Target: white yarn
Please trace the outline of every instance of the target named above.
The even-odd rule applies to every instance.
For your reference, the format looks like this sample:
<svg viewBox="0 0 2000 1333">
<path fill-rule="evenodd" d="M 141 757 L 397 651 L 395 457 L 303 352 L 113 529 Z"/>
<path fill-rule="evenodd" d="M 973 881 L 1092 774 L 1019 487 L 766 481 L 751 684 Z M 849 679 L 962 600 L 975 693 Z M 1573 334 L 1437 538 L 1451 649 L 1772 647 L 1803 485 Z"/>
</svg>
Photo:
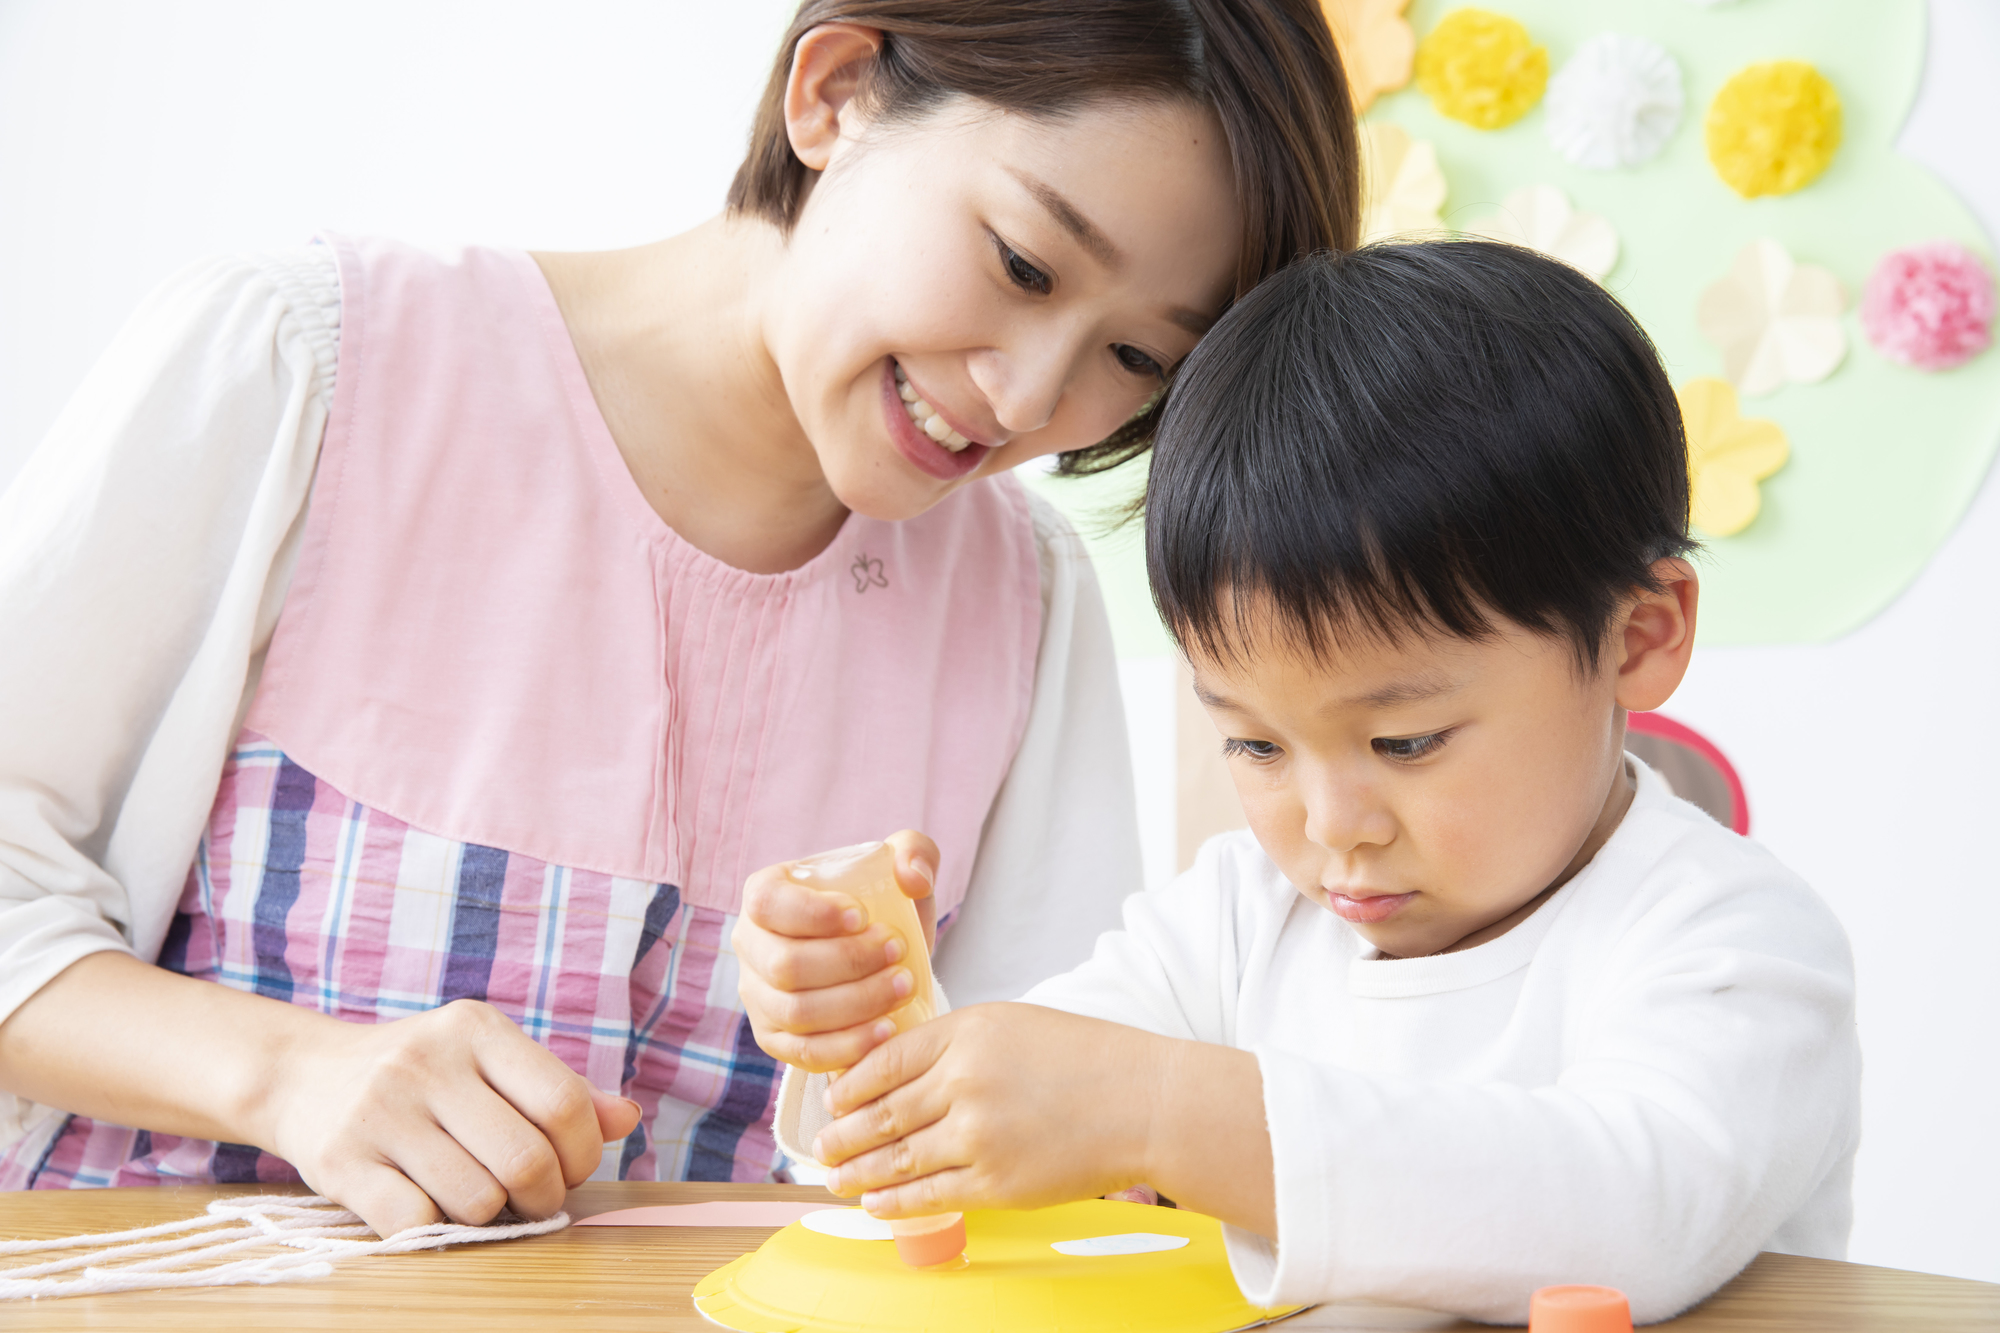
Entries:
<svg viewBox="0 0 2000 1333">
<path fill-rule="evenodd" d="M 1549 82 L 1545 99 L 1545 129 L 1551 145 L 1571 164 L 1591 169 L 1606 170 L 1639 165 L 1660 153 L 1680 123 L 1684 101 L 1680 66 L 1664 48 L 1645 38 L 1607 32 L 1588 39 Z"/>
<path fill-rule="evenodd" d="M 0 1270 L 0 1300 L 89 1295 L 148 1289 L 264 1284 L 321 1278 L 332 1274 L 331 1260 L 390 1254 L 549 1233 L 570 1225 L 566 1212 L 543 1221 L 490 1226 L 442 1223 L 410 1228 L 385 1239 L 378 1238 L 355 1214 L 320 1196 L 272 1195 L 241 1197 L 211 1202 L 204 1216 L 144 1228 L 55 1239 L 0 1242 L 0 1258 L 74 1250 L 79 1254 Z M 79 1277 L 57 1277 L 81 1269 Z"/>
</svg>

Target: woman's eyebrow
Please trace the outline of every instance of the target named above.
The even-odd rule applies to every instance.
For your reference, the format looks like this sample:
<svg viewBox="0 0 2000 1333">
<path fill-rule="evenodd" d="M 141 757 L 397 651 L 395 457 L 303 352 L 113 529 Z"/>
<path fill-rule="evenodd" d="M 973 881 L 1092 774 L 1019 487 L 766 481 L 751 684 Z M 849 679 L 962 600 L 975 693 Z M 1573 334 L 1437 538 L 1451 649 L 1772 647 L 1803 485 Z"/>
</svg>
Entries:
<svg viewBox="0 0 2000 1333">
<path fill-rule="evenodd" d="M 1060 192 L 1048 184 L 1024 172 L 1007 167 L 1008 172 L 1027 190 L 1084 249 L 1108 268 L 1118 268 L 1123 260 L 1122 254 L 1106 235 L 1087 218 Z"/>
<path fill-rule="evenodd" d="M 1108 268 L 1117 269 L 1123 263 L 1123 255 L 1111 240 L 1058 190 L 1035 177 L 1008 167 L 1008 172 L 1025 188 L 1086 251 Z M 1219 317 L 1176 305 L 1167 312 L 1167 319 L 1199 338 L 1206 333 Z"/>
</svg>

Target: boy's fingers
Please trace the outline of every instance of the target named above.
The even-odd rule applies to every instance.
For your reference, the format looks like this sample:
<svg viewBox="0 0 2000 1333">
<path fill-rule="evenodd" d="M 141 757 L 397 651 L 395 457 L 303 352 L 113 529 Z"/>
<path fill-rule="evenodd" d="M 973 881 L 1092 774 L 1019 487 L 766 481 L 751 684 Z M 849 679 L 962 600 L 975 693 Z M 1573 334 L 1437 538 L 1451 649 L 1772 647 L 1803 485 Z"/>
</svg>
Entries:
<svg viewBox="0 0 2000 1333">
<path fill-rule="evenodd" d="M 547 1135 L 505 1100 L 486 1089 L 457 1097 L 439 1107 L 438 1124 L 503 1191 L 504 1201 L 519 1215 L 535 1220 L 559 1212 L 567 1187 L 564 1163 Z M 484 1181 L 476 1180 L 468 1189 L 475 1209 L 485 1207 Z M 602 1155 L 593 1113 L 590 1129 L 593 1162 Z M 591 1101 L 586 1092 L 582 1102 L 587 1110 Z M 477 1217 L 457 1220 L 486 1221 Z"/>
<path fill-rule="evenodd" d="M 895 850 L 898 885 L 907 897 L 917 900 L 927 899 L 934 890 L 940 858 L 939 849 L 933 840 L 921 832 L 906 829 L 893 834 L 886 840 Z"/>
<path fill-rule="evenodd" d="M 637 1101 L 592 1087 L 591 1092 L 594 1112 L 598 1122 L 601 1140 L 607 1144 L 622 1140 L 630 1135 L 644 1114 Z M 573 1180 L 568 1182 L 572 1188 L 583 1182 Z"/>
<path fill-rule="evenodd" d="M 916 1180 L 867 1192 L 861 1200 L 864 1209 L 872 1216 L 883 1219 L 930 1216 L 945 1212 L 961 1211 L 979 1206 L 983 1201 L 973 1187 L 972 1174 L 968 1168 L 956 1167 L 935 1172 Z"/>
<path fill-rule="evenodd" d="M 866 913 L 848 895 L 813 889 L 787 878 L 784 865 L 758 870 L 746 880 L 742 901 L 742 916 L 758 926 L 777 935 L 799 938 L 823 938 L 857 933 L 867 925 Z"/>
<path fill-rule="evenodd" d="M 937 1061 L 948 1047 L 949 1015 L 946 1020 L 922 1024 L 881 1044 L 839 1079 L 828 1089 L 827 1108 L 836 1118 L 845 1116 L 924 1075 Z"/>
<path fill-rule="evenodd" d="M 881 972 L 893 963 L 904 961 L 901 941 L 891 948 L 892 934 L 886 926 L 873 924 L 860 934 L 835 938 L 797 938 L 775 934 L 740 919 L 731 943 L 747 971 L 777 991 L 803 992 L 859 981 Z"/>
<path fill-rule="evenodd" d="M 604 1138 L 596 1109 L 596 1090 L 551 1052 L 534 1041 L 497 1010 L 487 1010 L 472 1043 L 480 1073 L 491 1090 L 518 1114 L 514 1125 L 498 1123 L 487 1126 L 488 1138 L 478 1145 L 468 1144 L 505 1184 L 511 1197 L 525 1191 L 516 1201 L 516 1210 L 531 1216 L 520 1204 L 542 1208 L 550 1191 L 572 1180 L 587 1179 L 601 1161 Z M 544 1172 L 528 1135 L 540 1137 L 553 1159 Z M 542 1215 L 549 1215 L 561 1207 L 560 1193 Z M 486 1123 L 477 1119 L 468 1123 L 469 1129 Z"/>
</svg>

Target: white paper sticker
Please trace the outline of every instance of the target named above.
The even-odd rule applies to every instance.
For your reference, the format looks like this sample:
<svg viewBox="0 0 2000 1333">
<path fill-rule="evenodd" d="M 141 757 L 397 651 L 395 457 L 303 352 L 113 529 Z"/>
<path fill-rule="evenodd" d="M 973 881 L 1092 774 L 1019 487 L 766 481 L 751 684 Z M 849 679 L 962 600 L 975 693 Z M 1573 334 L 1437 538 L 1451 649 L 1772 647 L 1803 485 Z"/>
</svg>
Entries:
<svg viewBox="0 0 2000 1333">
<path fill-rule="evenodd" d="M 827 1236 L 848 1240 L 888 1241 L 893 1239 L 889 1223 L 885 1220 L 875 1218 L 859 1208 L 829 1208 L 806 1214 L 799 1220 L 806 1228 Z"/>
<path fill-rule="evenodd" d="M 1053 1242 L 1051 1248 L 1066 1255 L 1085 1257 L 1128 1255 L 1167 1251 L 1184 1247 L 1190 1242 L 1188 1237 L 1153 1233 L 1122 1233 L 1117 1234 Z"/>
</svg>

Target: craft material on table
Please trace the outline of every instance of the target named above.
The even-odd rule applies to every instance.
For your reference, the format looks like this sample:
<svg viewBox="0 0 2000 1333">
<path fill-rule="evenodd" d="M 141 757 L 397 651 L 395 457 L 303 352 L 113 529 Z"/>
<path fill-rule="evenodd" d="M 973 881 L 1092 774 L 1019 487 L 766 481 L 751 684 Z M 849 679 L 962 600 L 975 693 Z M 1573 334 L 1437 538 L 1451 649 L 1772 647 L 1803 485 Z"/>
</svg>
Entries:
<svg viewBox="0 0 2000 1333">
<path fill-rule="evenodd" d="M 715 1333 L 690 1300 L 696 1282 L 762 1243 L 765 1233 L 745 1227 L 574 1226 L 547 1235 L 338 1264 L 325 1280 L 264 1286 L 129 1293 L 9 1304 L 0 1320 L 9 1333 L 79 1333 L 110 1328 L 164 1333 L 283 1329 L 287 1333 L 548 1333 Z M 1989 1333 L 2000 1326 L 2000 1285 L 1768 1253 L 1696 1310 L 1658 1327 L 1662 1333 Z M 172 1186 L 156 1188 L 41 1191 L 0 1196 L 0 1238 L 55 1237 L 149 1226 L 198 1214 L 208 1202 L 277 1191 L 284 1187 Z M 768 1184 L 590 1182 L 571 1192 L 565 1207 L 577 1217 L 633 1208 L 724 1200 L 816 1202 L 834 1212 L 852 1212 L 820 1188 Z M 1380 1325 L 1377 1313 L 1321 1306 L 1274 1327 L 1282 1331 Z M 1169 1228 L 1150 1220 L 1116 1229 L 1161 1232 Z M 1460 1323 L 1454 1333 L 1491 1333 L 1482 1326 Z"/>
<path fill-rule="evenodd" d="M 783 1227 L 818 1211 L 861 1212 L 857 1209 L 828 1210 L 823 1202 L 712 1200 L 698 1203 L 630 1208 L 590 1216 L 575 1222 L 577 1226 L 692 1226 L 715 1227 Z"/>
<path fill-rule="evenodd" d="M 1223 1333 L 1268 1322 L 1298 1308 L 1265 1309 L 1245 1303 L 1229 1270 L 1219 1223 L 1198 1213 L 1093 1199 L 1032 1211 L 978 1211 L 966 1214 L 965 1266 L 947 1270 L 912 1269 L 898 1261 L 889 1245 L 825 1235 L 802 1225 L 788 1226 L 751 1253 L 709 1275 L 695 1287 L 695 1304 L 711 1321 L 743 1333 L 966 1333 L 1086 1333 L 1090 1330 L 1148 1329 L 1156 1333 Z M 1147 1242 L 1118 1253 L 1093 1253 L 1088 1242 L 1145 1232 Z"/>
<path fill-rule="evenodd" d="M 381 1239 L 351 1212 L 320 1196 L 264 1195 L 213 1201 L 201 1216 L 127 1230 L 48 1239 L 0 1241 L 0 1260 L 49 1255 L 0 1269 L 0 1299 L 33 1300 L 172 1288 L 260 1285 L 318 1279 L 332 1275 L 333 1261 L 545 1234 L 570 1225 L 566 1212 L 542 1221 L 475 1226 L 444 1223 L 412 1228 Z"/>
</svg>

